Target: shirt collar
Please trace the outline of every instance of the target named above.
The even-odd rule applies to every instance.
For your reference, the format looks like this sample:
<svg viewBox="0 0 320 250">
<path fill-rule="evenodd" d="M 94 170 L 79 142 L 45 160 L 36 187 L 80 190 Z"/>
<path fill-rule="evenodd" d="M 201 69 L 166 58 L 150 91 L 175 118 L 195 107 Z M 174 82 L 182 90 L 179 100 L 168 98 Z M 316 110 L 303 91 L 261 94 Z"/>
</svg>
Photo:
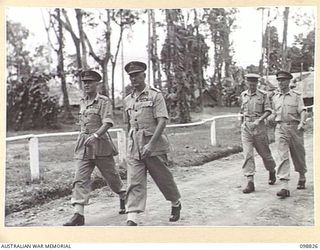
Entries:
<svg viewBox="0 0 320 250">
<path fill-rule="evenodd" d="M 279 92 L 280 97 L 282 95 L 292 95 L 292 93 L 293 93 L 291 89 L 287 92 L 286 93 L 282 93 L 280 90 Z"/>
<path fill-rule="evenodd" d="M 258 89 L 256 91 L 252 93 L 248 90 L 245 92 L 245 95 L 252 96 L 257 95 Z"/>
<path fill-rule="evenodd" d="M 99 92 L 98 94 L 97 92 L 96 96 L 92 101 L 92 103 L 97 102 L 100 96 Z M 87 101 L 88 100 L 86 95 L 82 97 L 81 100 L 83 101 Z"/>
<path fill-rule="evenodd" d="M 135 97 L 137 98 L 141 96 L 141 95 L 145 93 L 146 94 L 148 94 L 149 87 L 147 84 L 146 86 L 141 93 L 137 96 Z M 131 94 L 131 97 L 134 98 L 135 96 L 134 97 L 135 91 L 134 89 Z"/>
</svg>

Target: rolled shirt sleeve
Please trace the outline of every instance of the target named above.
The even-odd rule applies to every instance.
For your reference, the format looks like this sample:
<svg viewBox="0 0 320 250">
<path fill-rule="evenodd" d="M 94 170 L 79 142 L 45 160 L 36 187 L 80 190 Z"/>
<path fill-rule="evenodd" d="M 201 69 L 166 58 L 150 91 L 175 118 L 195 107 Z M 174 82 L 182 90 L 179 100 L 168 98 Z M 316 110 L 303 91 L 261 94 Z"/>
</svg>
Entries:
<svg viewBox="0 0 320 250">
<path fill-rule="evenodd" d="M 303 99 L 302 95 L 299 95 L 298 98 L 298 110 L 297 110 L 300 115 L 302 111 L 306 111 L 307 110 L 305 106 L 304 105 Z"/>
<path fill-rule="evenodd" d="M 154 118 L 158 118 L 163 117 L 167 119 L 169 118 L 167 109 L 165 101 L 163 95 L 161 93 L 157 93 L 155 97 L 155 98 L 153 106 L 153 114 Z"/>
<path fill-rule="evenodd" d="M 113 127 L 114 123 L 114 122 L 112 118 L 112 109 L 110 100 L 108 99 L 109 100 L 104 100 L 102 103 L 100 113 L 102 121 L 103 124 L 108 123 L 110 123 Z"/>
<path fill-rule="evenodd" d="M 268 95 L 266 93 L 264 96 L 264 112 L 269 111 L 271 114 L 273 110 L 272 109 L 270 99 Z"/>
</svg>

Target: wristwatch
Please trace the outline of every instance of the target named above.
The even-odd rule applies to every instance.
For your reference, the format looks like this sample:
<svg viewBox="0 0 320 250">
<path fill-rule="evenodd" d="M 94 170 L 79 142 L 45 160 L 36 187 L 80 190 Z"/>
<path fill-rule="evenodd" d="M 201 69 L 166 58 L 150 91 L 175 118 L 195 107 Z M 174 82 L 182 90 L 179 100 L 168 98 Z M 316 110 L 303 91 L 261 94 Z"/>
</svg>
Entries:
<svg viewBox="0 0 320 250">
<path fill-rule="evenodd" d="M 95 133 L 93 133 L 93 136 L 98 139 L 99 139 L 99 136 Z"/>
</svg>

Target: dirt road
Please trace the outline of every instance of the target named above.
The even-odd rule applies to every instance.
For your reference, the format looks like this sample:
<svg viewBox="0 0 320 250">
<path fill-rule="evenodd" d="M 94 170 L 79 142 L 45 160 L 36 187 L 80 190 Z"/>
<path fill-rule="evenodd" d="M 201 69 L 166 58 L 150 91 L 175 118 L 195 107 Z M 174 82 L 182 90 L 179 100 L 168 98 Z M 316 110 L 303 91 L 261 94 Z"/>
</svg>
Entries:
<svg viewBox="0 0 320 250">
<path fill-rule="evenodd" d="M 241 167 L 243 159 L 242 154 L 237 154 L 196 167 L 182 168 L 176 168 L 172 169 L 174 175 L 182 195 L 182 207 L 181 220 L 174 223 L 167 222 L 170 211 L 170 203 L 164 199 L 150 177 L 148 181 L 148 192 L 147 209 L 139 218 L 139 226 L 314 226 L 313 145 L 313 134 L 305 134 L 305 141 L 308 171 L 307 175 L 307 190 L 297 190 L 296 186 L 298 179 L 298 174 L 291 169 L 291 180 L 289 184 L 292 196 L 283 200 L 277 198 L 275 194 L 280 188 L 279 181 L 273 186 L 267 185 L 268 173 L 264 168 L 260 158 L 256 156 L 257 172 L 255 178 L 256 192 L 249 194 L 243 194 L 242 190 L 247 183 L 241 172 Z M 8 215 L 5 220 L 6 226 L 61 226 L 74 212 L 69 204 L 70 196 L 62 199 L 55 200 L 44 205 Z M 86 226 L 126 226 L 126 215 L 117 215 L 118 199 L 105 187 L 92 193 L 90 205 L 86 207 Z M 278 161 L 275 145 L 270 145 L 277 163 Z"/>
</svg>

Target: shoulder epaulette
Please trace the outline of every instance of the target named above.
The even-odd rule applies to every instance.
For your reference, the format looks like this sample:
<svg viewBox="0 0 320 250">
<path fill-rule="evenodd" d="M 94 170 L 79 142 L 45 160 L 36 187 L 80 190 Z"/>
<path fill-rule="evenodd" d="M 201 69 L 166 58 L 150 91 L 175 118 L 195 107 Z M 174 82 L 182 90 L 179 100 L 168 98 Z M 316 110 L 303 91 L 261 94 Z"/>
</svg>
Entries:
<svg viewBox="0 0 320 250">
<path fill-rule="evenodd" d="M 248 93 L 248 90 L 243 90 L 245 91 L 242 91 L 240 95 L 244 95 Z"/>
<path fill-rule="evenodd" d="M 102 99 L 103 100 L 108 101 L 109 99 L 107 96 L 103 95 L 100 94 L 98 98 Z"/>
<path fill-rule="evenodd" d="M 153 87 L 150 87 L 150 89 L 159 93 L 161 93 L 161 90 L 158 89 Z"/>
<path fill-rule="evenodd" d="M 297 94 L 297 95 L 301 95 L 302 93 L 298 91 L 294 90 L 291 91 Z"/>
<path fill-rule="evenodd" d="M 265 95 L 268 93 L 264 90 L 258 89 L 257 88 L 258 92 L 259 92 Z"/>
</svg>

